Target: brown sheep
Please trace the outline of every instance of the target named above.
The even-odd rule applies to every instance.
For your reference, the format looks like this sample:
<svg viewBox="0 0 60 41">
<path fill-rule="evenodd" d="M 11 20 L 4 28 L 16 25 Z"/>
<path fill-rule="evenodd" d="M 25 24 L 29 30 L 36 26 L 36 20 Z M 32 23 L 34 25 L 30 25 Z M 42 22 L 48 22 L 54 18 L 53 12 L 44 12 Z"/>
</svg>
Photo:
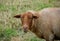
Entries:
<svg viewBox="0 0 60 41">
<path fill-rule="evenodd" d="M 14 17 L 19 18 L 21 18 L 22 24 L 24 31 L 25 32 L 27 32 L 29 30 L 36 34 L 39 38 L 46 39 L 44 40 L 49 41 L 60 40 L 60 8 L 46 8 L 38 12 L 32 11 L 28 11 L 22 14 L 14 16 Z"/>
</svg>

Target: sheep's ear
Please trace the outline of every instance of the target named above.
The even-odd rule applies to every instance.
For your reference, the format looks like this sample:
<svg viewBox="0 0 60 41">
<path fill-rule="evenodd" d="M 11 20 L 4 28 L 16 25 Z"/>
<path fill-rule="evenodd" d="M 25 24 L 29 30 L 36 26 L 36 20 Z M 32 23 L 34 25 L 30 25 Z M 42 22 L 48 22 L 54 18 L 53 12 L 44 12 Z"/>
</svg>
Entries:
<svg viewBox="0 0 60 41">
<path fill-rule="evenodd" d="M 22 15 L 16 15 L 13 17 L 18 18 L 22 17 L 20 16 Z"/>
<path fill-rule="evenodd" d="M 37 19 L 38 17 L 39 19 L 39 14 L 35 12 L 33 15 L 33 18 Z"/>
<path fill-rule="evenodd" d="M 37 15 L 33 15 L 33 18 L 37 19 L 39 17 Z"/>
</svg>

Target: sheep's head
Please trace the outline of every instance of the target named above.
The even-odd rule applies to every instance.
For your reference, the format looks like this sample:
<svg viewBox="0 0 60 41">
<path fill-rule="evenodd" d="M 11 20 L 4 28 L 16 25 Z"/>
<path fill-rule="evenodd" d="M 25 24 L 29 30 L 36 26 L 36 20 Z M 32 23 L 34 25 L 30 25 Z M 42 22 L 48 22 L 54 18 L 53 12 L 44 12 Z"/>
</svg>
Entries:
<svg viewBox="0 0 60 41">
<path fill-rule="evenodd" d="M 27 32 L 30 28 L 32 25 L 32 23 L 33 19 L 37 19 L 38 17 L 39 16 L 35 15 L 35 12 L 26 12 L 24 13 L 19 15 L 13 16 L 16 18 L 21 18 L 22 26 L 24 30 L 24 32 Z"/>
</svg>

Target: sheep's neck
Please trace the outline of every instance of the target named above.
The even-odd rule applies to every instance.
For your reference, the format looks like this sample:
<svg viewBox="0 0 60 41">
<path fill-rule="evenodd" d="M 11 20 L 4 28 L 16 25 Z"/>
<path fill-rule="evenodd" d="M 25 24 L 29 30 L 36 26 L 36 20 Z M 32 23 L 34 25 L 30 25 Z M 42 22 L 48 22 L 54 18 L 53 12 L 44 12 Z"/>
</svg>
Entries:
<svg viewBox="0 0 60 41">
<path fill-rule="evenodd" d="M 31 31 L 36 34 L 39 38 L 43 38 L 42 34 L 40 30 L 40 29 L 35 26 L 36 25 L 34 19 L 31 27 L 30 30 Z"/>
</svg>

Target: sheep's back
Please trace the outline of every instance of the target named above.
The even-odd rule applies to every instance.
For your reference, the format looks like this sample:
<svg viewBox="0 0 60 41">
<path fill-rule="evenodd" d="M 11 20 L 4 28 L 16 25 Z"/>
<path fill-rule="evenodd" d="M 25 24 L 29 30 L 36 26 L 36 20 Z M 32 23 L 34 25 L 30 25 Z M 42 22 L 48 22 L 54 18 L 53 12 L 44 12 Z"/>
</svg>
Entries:
<svg viewBox="0 0 60 41">
<path fill-rule="evenodd" d="M 39 10 L 39 15 L 40 15 L 38 19 L 36 21 L 36 27 L 43 33 L 50 31 L 54 31 L 52 32 L 57 35 L 59 38 L 60 36 L 60 8 L 46 8 L 44 9 L 40 11 Z"/>
</svg>

